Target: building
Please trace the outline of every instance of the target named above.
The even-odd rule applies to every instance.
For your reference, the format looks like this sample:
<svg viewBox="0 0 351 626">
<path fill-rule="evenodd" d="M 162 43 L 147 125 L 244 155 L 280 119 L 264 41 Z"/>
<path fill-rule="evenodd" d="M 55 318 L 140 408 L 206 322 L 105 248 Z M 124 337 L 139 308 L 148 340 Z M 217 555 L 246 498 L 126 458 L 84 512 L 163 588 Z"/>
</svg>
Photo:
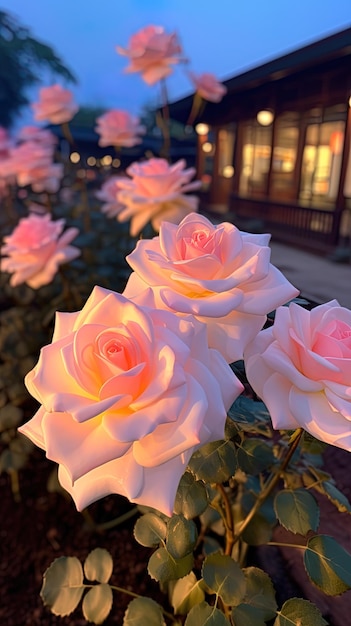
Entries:
<svg viewBox="0 0 351 626">
<path fill-rule="evenodd" d="M 224 82 L 229 91 L 219 104 L 207 103 L 195 122 L 198 133 L 197 168 L 204 185 L 203 200 L 205 208 L 220 213 L 229 211 L 237 223 L 255 225 L 271 232 L 280 240 L 324 252 L 349 244 L 351 235 L 351 28 L 344 30 L 235 76 Z M 185 123 L 191 107 L 192 95 L 172 104 L 170 110 L 172 117 Z"/>
</svg>

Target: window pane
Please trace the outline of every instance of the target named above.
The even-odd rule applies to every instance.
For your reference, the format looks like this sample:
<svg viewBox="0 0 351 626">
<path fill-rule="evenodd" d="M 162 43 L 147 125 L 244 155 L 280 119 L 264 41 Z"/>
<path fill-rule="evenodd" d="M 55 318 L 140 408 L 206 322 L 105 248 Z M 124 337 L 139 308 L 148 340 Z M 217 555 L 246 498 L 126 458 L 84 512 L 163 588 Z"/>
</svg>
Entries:
<svg viewBox="0 0 351 626">
<path fill-rule="evenodd" d="M 266 195 L 267 187 L 267 181 L 270 163 L 272 128 L 260 126 L 253 123 L 244 128 L 243 139 L 242 168 L 240 176 L 239 192 L 244 195 Z"/>
<path fill-rule="evenodd" d="M 270 194 L 274 197 L 281 197 L 289 199 L 294 196 L 294 178 L 299 132 L 298 124 L 299 122 L 298 114 L 294 113 L 285 113 L 276 120 L 275 131 L 275 143 L 273 151 L 273 156 L 271 182 Z"/>
</svg>

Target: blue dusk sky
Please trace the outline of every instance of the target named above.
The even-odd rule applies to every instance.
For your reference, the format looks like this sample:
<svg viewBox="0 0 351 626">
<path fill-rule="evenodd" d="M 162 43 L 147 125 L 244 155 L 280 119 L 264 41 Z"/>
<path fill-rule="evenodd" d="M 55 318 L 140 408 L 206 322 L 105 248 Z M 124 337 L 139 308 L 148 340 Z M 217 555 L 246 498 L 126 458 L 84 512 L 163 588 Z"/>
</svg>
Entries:
<svg viewBox="0 0 351 626">
<path fill-rule="evenodd" d="M 175 100 L 191 92 L 192 88 L 186 73 L 188 68 L 197 73 L 212 72 L 221 80 L 350 26 L 351 22 L 351 0 L 295 0 L 289 3 L 277 0 L 50 0 L 0 0 L 0 9 L 11 13 L 39 39 L 51 45 L 80 81 L 73 89 L 76 99 L 80 105 L 102 106 L 108 108 L 123 108 L 137 114 L 143 105 L 156 106 L 160 104 L 159 86 L 147 87 L 138 74 L 125 74 L 123 70 L 129 61 L 116 53 L 116 45 L 127 47 L 129 37 L 142 27 L 151 24 L 164 26 L 168 32 L 177 31 L 185 56 L 190 60 L 188 65 L 175 66 L 174 72 L 167 80 L 169 100 Z M 33 92 L 33 100 L 37 99 L 39 85 Z M 52 84 L 52 80 L 46 78 L 44 84 Z"/>
</svg>

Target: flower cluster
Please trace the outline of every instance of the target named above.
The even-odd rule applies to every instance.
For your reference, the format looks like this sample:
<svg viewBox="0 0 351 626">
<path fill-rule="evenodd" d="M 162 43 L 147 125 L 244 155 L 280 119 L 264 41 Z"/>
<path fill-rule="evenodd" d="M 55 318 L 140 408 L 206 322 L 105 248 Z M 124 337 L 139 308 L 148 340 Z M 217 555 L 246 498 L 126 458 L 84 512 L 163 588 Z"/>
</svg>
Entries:
<svg viewBox="0 0 351 626">
<path fill-rule="evenodd" d="M 73 96 L 70 90 L 64 88 L 58 84 L 54 84 L 54 85 L 40 89 L 39 96 L 39 102 L 32 104 L 35 118 L 38 121 L 48 121 L 53 124 L 60 124 L 65 123 L 71 120 L 78 110 L 78 106 L 74 101 Z"/>
</svg>

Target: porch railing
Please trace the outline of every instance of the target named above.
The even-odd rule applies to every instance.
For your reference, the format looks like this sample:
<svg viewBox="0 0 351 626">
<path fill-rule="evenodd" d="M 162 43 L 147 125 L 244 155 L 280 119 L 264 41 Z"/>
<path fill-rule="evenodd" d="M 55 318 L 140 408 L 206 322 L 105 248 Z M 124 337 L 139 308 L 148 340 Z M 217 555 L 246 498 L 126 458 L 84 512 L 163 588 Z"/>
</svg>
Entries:
<svg viewBox="0 0 351 626">
<path fill-rule="evenodd" d="M 256 228 L 272 233 L 278 240 L 323 253 L 331 250 L 338 245 L 342 212 L 324 209 L 306 207 L 276 202 L 268 200 L 245 198 L 231 194 L 228 211 L 233 214 L 233 220 L 239 228 L 250 230 L 250 224 Z"/>
</svg>

